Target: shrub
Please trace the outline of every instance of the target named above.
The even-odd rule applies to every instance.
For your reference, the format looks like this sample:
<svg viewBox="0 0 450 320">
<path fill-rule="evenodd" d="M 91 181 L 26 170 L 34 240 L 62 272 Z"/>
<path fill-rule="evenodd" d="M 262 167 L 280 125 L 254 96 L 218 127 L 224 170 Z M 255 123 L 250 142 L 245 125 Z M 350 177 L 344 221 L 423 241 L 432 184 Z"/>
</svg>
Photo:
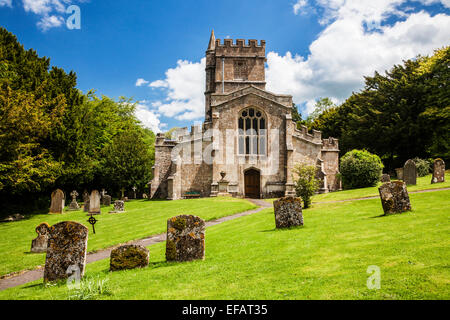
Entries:
<svg viewBox="0 0 450 320">
<path fill-rule="evenodd" d="M 417 173 L 419 177 L 422 177 L 427 175 L 431 172 L 431 168 L 430 161 L 425 159 L 421 159 L 417 157 L 413 159 L 411 160 L 413 160 L 415 164 L 417 169 Z"/>
<path fill-rule="evenodd" d="M 383 166 L 380 157 L 365 150 L 356 150 L 356 149 L 346 153 L 341 159 L 340 172 L 342 176 L 342 181 L 344 189 L 350 189 L 367 187 L 376 186 L 382 173 Z"/>
<path fill-rule="evenodd" d="M 316 167 L 312 165 L 301 164 L 297 164 L 293 169 L 293 178 L 296 192 L 297 196 L 301 197 L 303 201 L 304 208 L 308 208 L 311 203 L 311 198 L 314 193 L 319 189 L 320 181 L 316 177 Z"/>
</svg>

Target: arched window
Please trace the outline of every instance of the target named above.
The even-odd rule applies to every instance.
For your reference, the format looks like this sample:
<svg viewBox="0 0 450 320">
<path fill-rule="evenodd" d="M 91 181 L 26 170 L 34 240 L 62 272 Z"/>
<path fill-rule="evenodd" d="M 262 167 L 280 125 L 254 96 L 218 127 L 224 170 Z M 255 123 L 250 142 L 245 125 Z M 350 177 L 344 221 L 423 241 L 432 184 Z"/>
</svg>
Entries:
<svg viewBox="0 0 450 320">
<path fill-rule="evenodd" d="M 267 123 L 264 117 L 262 112 L 254 108 L 248 108 L 241 111 L 238 121 L 239 137 L 239 154 L 244 155 L 242 154 L 265 155 L 266 153 L 266 129 Z"/>
</svg>

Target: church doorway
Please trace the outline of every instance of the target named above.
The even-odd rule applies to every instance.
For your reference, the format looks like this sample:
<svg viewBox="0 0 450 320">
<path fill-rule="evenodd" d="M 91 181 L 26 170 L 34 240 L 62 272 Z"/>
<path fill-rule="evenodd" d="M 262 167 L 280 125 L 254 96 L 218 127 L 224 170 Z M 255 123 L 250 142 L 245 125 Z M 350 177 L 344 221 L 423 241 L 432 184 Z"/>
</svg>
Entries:
<svg viewBox="0 0 450 320">
<path fill-rule="evenodd" d="M 260 173 L 258 170 L 254 169 L 250 169 L 244 172 L 245 193 L 245 197 L 250 198 L 254 198 L 259 199 L 260 197 Z"/>
</svg>

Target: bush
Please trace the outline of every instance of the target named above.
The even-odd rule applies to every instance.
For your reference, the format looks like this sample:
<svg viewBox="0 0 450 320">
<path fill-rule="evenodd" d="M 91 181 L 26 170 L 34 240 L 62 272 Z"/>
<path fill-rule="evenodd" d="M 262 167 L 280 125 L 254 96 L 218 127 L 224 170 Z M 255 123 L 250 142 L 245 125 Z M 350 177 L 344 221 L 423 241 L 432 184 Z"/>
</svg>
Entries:
<svg viewBox="0 0 450 320">
<path fill-rule="evenodd" d="M 411 160 L 415 161 L 414 162 L 416 166 L 418 176 L 421 177 L 428 175 L 431 171 L 431 165 L 429 160 L 423 159 L 417 157 Z"/>
<path fill-rule="evenodd" d="M 356 149 L 346 153 L 341 159 L 340 172 L 342 176 L 342 181 L 344 189 L 350 189 L 367 187 L 376 186 L 382 173 L 383 166 L 380 157 L 365 150 L 356 150 Z"/>
<path fill-rule="evenodd" d="M 296 192 L 297 196 L 301 197 L 303 201 L 304 208 L 308 208 L 311 203 L 311 198 L 314 193 L 319 189 L 320 181 L 316 177 L 316 167 L 312 165 L 301 164 L 297 164 L 293 169 L 293 178 Z"/>
</svg>

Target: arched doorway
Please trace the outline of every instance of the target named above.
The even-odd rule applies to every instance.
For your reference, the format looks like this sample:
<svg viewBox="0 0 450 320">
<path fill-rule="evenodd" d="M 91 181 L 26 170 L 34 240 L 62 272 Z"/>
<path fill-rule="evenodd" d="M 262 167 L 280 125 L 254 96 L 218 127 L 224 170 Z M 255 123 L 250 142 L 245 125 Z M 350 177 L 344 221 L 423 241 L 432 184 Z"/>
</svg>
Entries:
<svg viewBox="0 0 450 320">
<path fill-rule="evenodd" d="M 250 169 L 244 172 L 245 196 L 246 197 L 259 199 L 260 197 L 260 173 L 258 170 L 254 169 Z"/>
</svg>

